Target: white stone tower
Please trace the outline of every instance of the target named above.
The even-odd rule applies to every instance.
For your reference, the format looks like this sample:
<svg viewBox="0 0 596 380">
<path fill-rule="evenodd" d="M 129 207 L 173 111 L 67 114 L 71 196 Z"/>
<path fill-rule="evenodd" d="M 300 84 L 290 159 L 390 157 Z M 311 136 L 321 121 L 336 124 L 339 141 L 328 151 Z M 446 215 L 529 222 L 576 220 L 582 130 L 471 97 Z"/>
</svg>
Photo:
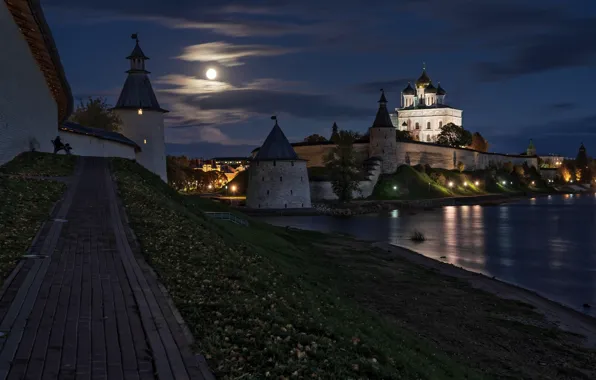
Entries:
<svg viewBox="0 0 596 380">
<path fill-rule="evenodd" d="M 369 133 L 370 137 L 369 146 L 370 157 L 376 157 L 382 159 L 381 169 L 383 174 L 390 174 L 395 172 L 397 168 L 397 151 L 396 130 L 391 121 L 387 108 L 387 100 L 383 90 L 381 90 L 381 97 L 379 101 L 379 107 L 373 124 L 369 129 Z"/>
<path fill-rule="evenodd" d="M 310 189 L 306 161 L 299 158 L 282 131 L 277 122 L 277 118 L 273 117 L 275 125 L 252 161 L 249 168 L 249 178 L 246 202 L 247 208 L 258 209 L 288 209 L 311 208 Z"/>
<path fill-rule="evenodd" d="M 140 48 L 137 35 L 133 33 L 132 38 L 137 41 L 132 52 L 127 58 L 130 62 L 130 68 L 127 72 L 128 76 L 115 107 L 113 109 L 122 121 L 121 130 L 122 134 L 134 141 L 141 147 L 141 151 L 136 153 L 136 160 L 147 169 L 159 175 L 163 180 L 167 182 L 164 133 L 164 113 L 169 112 L 160 107 L 148 77 L 149 72 L 145 68 L 145 61 L 149 59 Z"/>
</svg>

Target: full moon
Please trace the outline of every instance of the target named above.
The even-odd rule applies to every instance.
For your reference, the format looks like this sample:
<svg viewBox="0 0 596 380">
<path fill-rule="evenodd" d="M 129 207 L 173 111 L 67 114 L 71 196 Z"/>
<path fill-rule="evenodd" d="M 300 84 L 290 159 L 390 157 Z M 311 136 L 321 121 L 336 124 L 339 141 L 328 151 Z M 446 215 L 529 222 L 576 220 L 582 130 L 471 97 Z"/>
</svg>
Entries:
<svg viewBox="0 0 596 380">
<path fill-rule="evenodd" d="M 211 68 L 206 71 L 206 77 L 210 80 L 214 80 L 217 76 L 217 71 L 215 69 Z"/>
</svg>

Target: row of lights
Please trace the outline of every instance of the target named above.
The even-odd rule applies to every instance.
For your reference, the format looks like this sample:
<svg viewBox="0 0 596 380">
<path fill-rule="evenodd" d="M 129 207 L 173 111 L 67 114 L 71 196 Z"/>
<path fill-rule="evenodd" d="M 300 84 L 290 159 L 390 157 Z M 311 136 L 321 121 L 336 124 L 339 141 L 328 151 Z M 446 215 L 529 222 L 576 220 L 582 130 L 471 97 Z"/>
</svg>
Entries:
<svg viewBox="0 0 596 380">
<path fill-rule="evenodd" d="M 448 184 L 448 185 L 451 189 L 454 185 L 454 182 L 450 181 Z M 469 185 L 469 183 L 468 182 L 464 182 L 463 185 L 464 187 L 468 187 Z M 479 181 L 475 181 L 474 184 L 475 186 L 479 186 L 480 182 Z"/>
</svg>

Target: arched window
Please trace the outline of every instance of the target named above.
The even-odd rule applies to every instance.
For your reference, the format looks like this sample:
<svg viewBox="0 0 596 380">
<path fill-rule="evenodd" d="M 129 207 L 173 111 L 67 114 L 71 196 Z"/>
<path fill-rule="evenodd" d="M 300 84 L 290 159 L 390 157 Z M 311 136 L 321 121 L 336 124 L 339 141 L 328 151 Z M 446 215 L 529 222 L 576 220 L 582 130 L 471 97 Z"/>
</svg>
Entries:
<svg viewBox="0 0 596 380">
<path fill-rule="evenodd" d="M 427 142 L 430 142 L 431 140 L 431 139 L 430 135 L 427 135 Z"/>
<path fill-rule="evenodd" d="M 429 122 L 427 122 L 427 129 L 431 129 L 431 123 Z"/>
<path fill-rule="evenodd" d="M 443 125 L 442 121 L 439 121 L 439 127 L 440 129 Z"/>
<path fill-rule="evenodd" d="M 415 129 L 419 130 L 420 128 L 420 126 L 418 122 L 416 122 L 415 127 Z"/>
</svg>

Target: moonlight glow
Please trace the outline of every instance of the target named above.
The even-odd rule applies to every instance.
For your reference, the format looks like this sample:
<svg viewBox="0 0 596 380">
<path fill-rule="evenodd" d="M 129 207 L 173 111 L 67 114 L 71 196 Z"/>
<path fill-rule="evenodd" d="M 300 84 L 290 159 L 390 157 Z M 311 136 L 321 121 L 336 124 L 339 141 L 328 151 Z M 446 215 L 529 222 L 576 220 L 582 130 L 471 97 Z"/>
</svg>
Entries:
<svg viewBox="0 0 596 380">
<path fill-rule="evenodd" d="M 206 71 L 206 77 L 210 80 L 214 80 L 217 76 L 217 71 L 215 69 L 211 68 Z"/>
</svg>

